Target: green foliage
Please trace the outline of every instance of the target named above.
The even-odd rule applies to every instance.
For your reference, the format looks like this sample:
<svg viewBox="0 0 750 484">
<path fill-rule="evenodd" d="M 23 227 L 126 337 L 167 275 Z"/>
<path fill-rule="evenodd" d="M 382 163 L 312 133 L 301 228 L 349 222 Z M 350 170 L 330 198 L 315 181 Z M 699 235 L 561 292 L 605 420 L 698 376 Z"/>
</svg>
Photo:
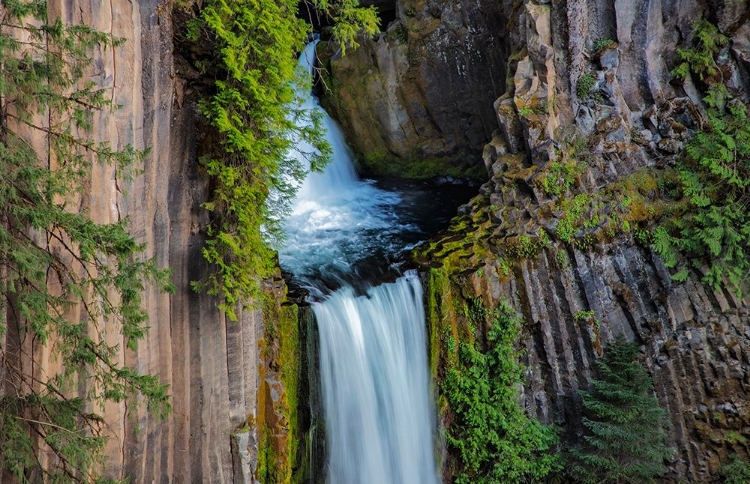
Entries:
<svg viewBox="0 0 750 484">
<path fill-rule="evenodd" d="M 724 484 L 745 484 L 750 482 L 750 463 L 742 460 L 735 454 L 730 462 L 722 465 L 719 470 L 719 474 L 724 478 Z"/>
<path fill-rule="evenodd" d="M 459 363 L 449 368 L 441 385 L 441 389 L 454 415 L 447 437 L 449 448 L 458 455 L 459 468 L 454 481 L 459 484 L 474 483 L 519 482 L 539 480 L 558 468 L 558 457 L 549 452 L 556 446 L 557 438 L 553 430 L 526 416 L 518 401 L 518 386 L 522 378 L 523 367 L 517 362 L 520 353 L 514 348 L 520 334 L 522 321 L 508 304 L 502 303 L 498 309 L 491 313 L 492 326 L 487 335 L 487 349 L 481 352 L 477 344 L 464 341 L 459 344 Z M 479 301 L 467 308 L 466 315 L 472 323 L 483 325 L 487 314 Z"/>
<path fill-rule="evenodd" d="M 670 73 L 677 78 L 683 78 L 689 75 L 691 72 L 697 75 L 701 81 L 708 81 L 720 72 L 714 58 L 724 46 L 728 43 L 729 39 L 718 31 L 717 27 L 712 24 L 705 19 L 701 19 L 693 24 L 694 33 L 697 46 L 689 48 L 678 48 L 677 50 L 681 63 Z"/>
<path fill-rule="evenodd" d="M 591 203 L 591 197 L 586 194 L 578 194 L 572 199 L 567 199 L 563 200 L 560 207 L 563 211 L 563 215 L 559 221 L 556 230 L 557 237 L 562 241 L 567 243 L 570 242 L 580 226 L 584 211 Z"/>
<path fill-rule="evenodd" d="M 703 281 L 716 289 L 727 286 L 740 296 L 745 292 L 750 271 L 750 209 L 750 126 L 747 109 L 739 100 L 732 100 L 718 77 L 719 72 L 713 58 L 727 41 L 708 21 L 702 20 L 696 23 L 697 47 L 679 51 L 684 61 L 678 68 L 677 75 L 696 74 L 709 86 L 709 93 L 704 100 L 709 104 L 703 130 L 688 143 L 683 161 L 677 166 L 682 195 L 689 205 L 689 213 L 657 230 L 654 234 L 653 248 L 661 255 L 668 268 L 678 267 L 680 261 L 679 254 L 687 257 L 688 264 L 701 269 L 705 266 Z M 689 268 L 683 266 L 672 278 L 685 281 Z"/>
<path fill-rule="evenodd" d="M 574 184 L 577 178 L 584 171 L 584 165 L 575 160 L 567 160 L 562 162 L 551 162 L 545 175 L 537 180 L 540 187 L 547 195 L 560 197 L 568 191 Z"/>
<path fill-rule="evenodd" d="M 576 87 L 576 94 L 579 99 L 583 100 L 589 97 L 597 81 L 595 76 L 586 72 L 581 74 L 577 82 Z"/>
<path fill-rule="evenodd" d="M 363 34 L 367 36 L 376 34 L 379 29 L 379 20 L 374 6 L 367 8 L 361 8 L 359 0 L 310 0 L 309 3 L 316 9 L 334 20 L 332 31 L 333 38 L 341 47 L 342 56 L 346 54 L 346 49 L 359 47 L 356 38 Z"/>
<path fill-rule="evenodd" d="M 595 317 L 595 315 L 593 311 L 589 310 L 580 310 L 574 315 L 574 319 L 577 321 L 585 321 Z"/>
<path fill-rule="evenodd" d="M 507 254 L 512 257 L 520 259 L 526 259 L 534 257 L 540 249 L 542 250 L 550 246 L 550 241 L 547 232 L 543 230 L 541 230 L 538 236 L 532 236 L 524 235 L 508 240 L 506 246 Z"/>
<path fill-rule="evenodd" d="M 92 50 L 114 48 L 121 41 L 82 25 L 64 26 L 60 19 L 48 20 L 45 1 L 4 1 L 4 15 L 0 20 L 0 178 L 0 316 L 0 373 L 4 375 L 0 404 L 0 468 L 22 482 L 95 482 L 106 439 L 106 425 L 99 414 L 109 402 L 144 402 L 160 416 L 169 411 L 167 389 L 155 376 L 142 374 L 121 364 L 122 348 L 111 341 L 118 338 L 133 350 L 147 329 L 141 294 L 149 281 L 169 290 L 169 273 L 143 257 L 143 247 L 127 232 L 127 220 L 110 224 L 98 224 L 78 209 L 92 162 L 113 164 L 122 176 L 146 154 L 129 148 L 118 150 L 89 138 L 95 112 L 113 110 L 110 93 L 85 80 L 84 71 L 90 67 Z M 23 363 L 29 358 L 37 360 L 24 349 L 41 346 L 60 371 Z M 31 146 L 29 136 L 46 140 L 45 148 Z M 51 452 L 55 457 L 46 461 L 39 456 Z"/>
<path fill-rule="evenodd" d="M 653 394 L 653 383 L 645 368 L 637 361 L 638 349 L 636 345 L 619 340 L 606 347 L 604 355 L 597 363 L 601 379 L 592 381 L 591 391 L 581 391 L 583 410 L 583 424 L 586 430 L 583 446 L 571 450 L 567 469 L 575 482 L 588 483 L 614 483 L 621 482 L 640 483 L 655 482 L 656 478 L 665 472 L 664 460 L 672 454 L 666 445 L 665 414 Z"/>
<path fill-rule="evenodd" d="M 218 133 L 218 147 L 201 160 L 213 182 L 213 196 L 204 206 L 211 214 L 207 243 L 202 255 L 217 268 L 208 281 L 196 285 L 224 298 L 221 307 L 232 320 L 236 318 L 234 307 L 239 302 L 259 298 L 259 280 L 271 275 L 276 265 L 273 247 L 283 238 L 282 221 L 295 192 L 296 182 L 305 176 L 307 168 L 292 152 L 293 147 L 308 146 L 312 148 L 303 154 L 312 170 L 320 169 L 328 160 L 330 149 L 325 142 L 319 112 L 302 109 L 295 88 L 308 89 L 309 81 L 296 70 L 295 55 L 304 45 L 310 27 L 298 17 L 298 2 L 293 0 L 240 0 L 236 1 L 210 0 L 205 4 L 198 21 L 203 28 L 194 26 L 190 29 L 194 38 L 200 32 L 208 32 L 207 43 L 216 49 L 211 71 L 216 73 L 215 94 L 201 102 L 202 112 Z M 343 50 L 356 45 L 355 38 L 359 31 L 370 35 L 378 30 L 374 8 L 360 9 L 353 0 L 314 0 L 310 4 L 336 20 L 333 31 Z"/>
<path fill-rule="evenodd" d="M 617 42 L 609 38 L 600 38 L 594 41 L 593 50 L 593 54 L 597 55 L 601 54 L 603 51 L 617 46 Z"/>
</svg>

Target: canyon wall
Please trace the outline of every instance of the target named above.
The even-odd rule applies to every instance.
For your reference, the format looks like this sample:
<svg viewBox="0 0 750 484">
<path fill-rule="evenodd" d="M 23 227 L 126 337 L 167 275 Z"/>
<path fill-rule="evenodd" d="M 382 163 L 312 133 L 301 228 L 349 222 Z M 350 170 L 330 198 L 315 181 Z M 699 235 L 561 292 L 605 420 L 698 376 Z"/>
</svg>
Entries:
<svg viewBox="0 0 750 484">
<path fill-rule="evenodd" d="M 79 207 L 100 224 L 129 219 L 130 232 L 146 247 L 145 256 L 154 258 L 159 268 L 171 268 L 176 291 L 171 295 L 148 287 L 143 300 L 150 329 L 135 351 L 127 350 L 117 328 L 99 320 L 99 330 L 112 345 L 120 344 L 119 361 L 144 373 L 152 373 L 169 386 L 173 411 L 163 420 L 156 419 L 143 408 L 111 403 L 102 412 L 106 422 L 106 476 L 117 479 L 128 477 L 134 482 L 254 482 L 260 440 L 281 454 L 285 453 L 288 405 L 278 368 L 270 363 L 278 354 L 279 344 L 264 343 L 264 318 L 262 310 L 239 310 L 239 321 L 230 321 L 219 311 L 217 298 L 191 290 L 190 283 L 204 278 L 208 269 L 202 256 L 207 216 L 201 205 L 208 192 L 208 178 L 201 173 L 196 154 L 198 139 L 196 96 L 175 71 L 173 53 L 172 3 L 158 0 L 128 1 L 50 1 L 50 18 L 60 17 L 70 25 L 83 24 L 122 39 L 124 44 L 114 49 L 96 49 L 90 74 L 97 87 L 105 89 L 120 109 L 96 113 L 92 132 L 97 141 L 108 141 L 115 150 L 131 146 L 150 150 L 132 180 L 112 166 L 94 164 L 85 182 L 86 190 Z M 43 345 L 12 330 L 4 336 L 3 348 L 27 353 L 16 364 L 43 379 L 61 369 Z M 278 310 L 286 289 L 280 277 L 266 288 Z M 44 135 L 31 134 L 31 143 L 45 143 Z M 14 482 L 10 476 L 0 475 L 1 482 Z M 266 428 L 271 435 L 259 435 L 259 428 Z"/>
<path fill-rule="evenodd" d="M 436 174 L 451 165 L 459 175 L 485 168 L 490 178 L 450 231 L 416 256 L 420 263 L 450 270 L 459 297 L 481 296 L 489 303 L 508 298 L 529 323 L 526 345 L 529 370 L 523 398 L 527 410 L 545 423 L 562 423 L 573 441 L 580 430 L 577 389 L 585 386 L 606 343 L 619 334 L 640 342 L 660 400 L 669 413 L 671 443 L 678 449 L 669 478 L 708 482 L 731 453 L 747 459 L 750 424 L 747 389 L 750 360 L 748 301 L 702 286 L 698 270 L 683 283 L 672 282 L 663 263 L 625 222 L 637 226 L 659 210 L 658 177 L 648 171 L 671 165 L 701 121 L 700 85 L 672 80 L 669 72 L 677 63 L 675 48 L 691 40 L 692 22 L 704 15 L 733 41 L 720 58 L 730 86 L 747 102 L 750 62 L 750 23 L 747 3 L 715 0 L 526 0 L 498 2 L 431 1 L 398 2 L 398 18 L 382 35 L 341 59 L 329 52 L 333 95 L 329 102 L 372 172 L 403 173 L 411 162 L 425 160 L 439 166 L 415 168 L 415 175 Z M 141 482 L 251 482 L 269 459 L 288 476 L 296 453 L 288 419 L 297 395 L 281 383 L 285 377 L 278 363 L 298 351 L 263 329 L 279 323 L 293 326 L 280 278 L 267 286 L 273 302 L 266 310 L 239 311 L 239 322 L 230 322 L 219 312 L 216 298 L 189 289 L 208 270 L 201 255 L 207 215 L 200 207 L 209 187 L 197 163 L 198 128 L 194 92 L 173 65 L 172 5 L 155 0 L 98 2 L 51 1 L 51 10 L 71 23 L 83 23 L 126 40 L 118 49 L 95 52 L 94 82 L 110 91 L 120 110 L 96 116 L 95 133 L 115 147 L 151 148 L 139 174 L 129 181 L 110 166 L 94 166 L 87 183 L 90 188 L 80 207 L 101 223 L 126 218 L 159 267 L 172 267 L 176 293 L 169 295 L 149 288 L 145 300 L 151 330 L 136 351 L 121 351 L 121 360 L 170 384 L 173 412 L 159 422 L 142 410 L 111 404 L 104 413 L 110 433 L 106 475 Z M 568 242 L 556 235 L 572 211 L 561 206 L 562 195 L 609 193 L 635 204 L 620 219 L 590 203 L 579 210 Z M 37 342 L 5 340 L 7 345 L 26 348 L 30 371 L 51 372 L 57 367 Z M 575 179 L 556 195 L 545 185 L 554 163 L 565 163 L 576 157 Z M 583 73 L 594 79 L 587 93 L 576 92 Z M 596 50 L 596 40 L 612 40 Z"/>
<path fill-rule="evenodd" d="M 719 480 L 717 470 L 735 454 L 749 458 L 750 416 L 747 385 L 750 377 L 749 301 L 728 290 L 714 290 L 700 282 L 706 268 L 691 271 L 685 282 L 675 282 L 663 261 L 650 249 L 649 222 L 670 213 L 663 168 L 674 165 L 688 140 L 698 131 L 705 108 L 697 79 L 677 80 L 670 73 L 679 62 L 676 48 L 694 45 L 694 21 L 705 17 L 731 40 L 718 57 L 717 65 L 731 93 L 748 104 L 750 8 L 744 2 L 664 1 L 603 1 L 527 0 L 503 3 L 508 22 L 509 57 L 508 90 L 494 102 L 499 127 L 483 152 L 490 179 L 455 221 L 452 229 L 416 254 L 417 262 L 452 274 L 453 292 L 465 300 L 481 296 L 487 304 L 507 299 L 527 319 L 526 360 L 528 367 L 522 403 L 540 422 L 560 424 L 565 430 L 564 441 L 574 442 L 581 438 L 581 403 L 577 393 L 596 373 L 594 363 L 608 343 L 620 335 L 641 345 L 643 361 L 653 376 L 658 400 L 669 416 L 669 442 L 677 450 L 665 478 L 670 481 L 709 482 Z"/>
<path fill-rule="evenodd" d="M 506 19 L 499 3 L 490 1 L 410 0 L 395 3 L 397 19 L 380 27 L 385 31 L 374 39 L 363 39 L 359 48 L 342 55 L 335 46 L 318 50 L 330 72 L 329 81 L 324 88 L 323 104 L 340 122 L 350 144 L 357 153 L 365 171 L 373 174 L 427 177 L 450 173 L 483 176 L 478 154 L 496 126 L 491 104 L 505 90 L 505 61 L 508 49 L 504 37 Z"/>
</svg>

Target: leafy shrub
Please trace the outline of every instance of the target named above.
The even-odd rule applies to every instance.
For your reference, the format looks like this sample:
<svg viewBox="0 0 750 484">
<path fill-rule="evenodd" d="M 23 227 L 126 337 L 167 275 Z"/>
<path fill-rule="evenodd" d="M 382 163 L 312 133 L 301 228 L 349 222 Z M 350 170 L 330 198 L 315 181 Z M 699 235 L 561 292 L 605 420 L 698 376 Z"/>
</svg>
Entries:
<svg viewBox="0 0 750 484">
<path fill-rule="evenodd" d="M 198 40 L 215 46 L 214 67 L 216 93 L 201 102 L 201 110 L 218 134 L 218 147 L 201 160 L 213 182 L 211 200 L 204 205 L 211 215 L 204 257 L 217 268 L 204 284 L 194 284 L 224 298 L 221 307 L 232 320 L 236 318 L 234 307 L 239 301 L 258 300 L 259 280 L 272 274 L 276 267 L 274 247 L 283 239 L 282 223 L 295 192 L 296 181 L 304 178 L 307 168 L 291 152 L 293 146 L 307 145 L 313 148 L 305 155 L 311 169 L 319 169 L 326 163 L 330 152 L 318 113 L 302 109 L 294 88 L 310 84 L 296 69 L 295 54 L 303 48 L 310 27 L 296 15 L 300 4 L 294 0 L 239 0 L 235 1 L 209 0 L 200 13 L 200 28 L 192 24 L 191 33 L 207 32 L 210 38 Z M 358 33 L 372 34 L 377 31 L 377 17 L 373 8 L 363 9 L 348 1 L 312 0 L 311 5 L 336 21 L 332 30 L 343 51 L 356 45 L 355 39 Z"/>
<path fill-rule="evenodd" d="M 595 76 L 589 73 L 582 73 L 577 82 L 576 87 L 576 94 L 579 99 L 583 100 L 589 97 L 597 81 Z"/>
<path fill-rule="evenodd" d="M 584 172 L 584 165 L 576 160 L 566 160 L 561 162 L 551 162 L 548 169 L 545 174 L 536 180 L 537 184 L 547 195 L 560 197 L 568 191 L 574 184 L 578 176 Z"/>
<path fill-rule="evenodd" d="M 559 220 L 556 229 L 556 234 L 559 240 L 568 243 L 576 233 L 582 224 L 581 221 L 585 210 L 592 202 L 591 197 L 587 194 L 577 194 L 574 198 L 561 200 L 560 208 L 563 212 L 562 216 Z"/>
<path fill-rule="evenodd" d="M 487 348 L 483 352 L 477 343 L 461 342 L 459 348 L 459 364 L 450 368 L 440 387 L 454 415 L 447 437 L 449 448 L 458 454 L 459 469 L 454 480 L 458 484 L 477 483 L 520 482 L 526 479 L 539 480 L 558 467 L 558 457 L 550 453 L 558 440 L 553 430 L 528 417 L 518 402 L 518 386 L 522 377 L 523 368 L 517 361 L 519 354 L 515 347 L 520 334 L 522 321 L 508 304 L 503 303 L 492 314 L 492 326 L 487 335 Z M 483 324 L 486 313 L 480 302 L 476 301 L 467 311 L 467 315 L 474 324 Z"/>
</svg>

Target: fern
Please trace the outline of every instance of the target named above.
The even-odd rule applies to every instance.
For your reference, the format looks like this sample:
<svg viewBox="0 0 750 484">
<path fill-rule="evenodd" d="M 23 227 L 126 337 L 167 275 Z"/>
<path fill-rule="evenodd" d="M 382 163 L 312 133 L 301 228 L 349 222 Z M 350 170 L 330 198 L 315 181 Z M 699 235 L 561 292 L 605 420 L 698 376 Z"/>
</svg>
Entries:
<svg viewBox="0 0 750 484">
<path fill-rule="evenodd" d="M 677 267 L 677 252 L 685 257 L 689 265 L 704 272 L 703 281 L 715 289 L 728 287 L 740 296 L 746 293 L 750 269 L 750 194 L 750 128 L 746 106 L 732 97 L 723 83 L 714 59 L 728 42 L 727 38 L 719 33 L 717 28 L 703 19 L 695 24 L 696 46 L 678 50 L 682 62 L 672 74 L 683 76 L 692 73 L 696 75 L 706 84 L 708 93 L 704 99 L 709 107 L 703 129 L 688 144 L 678 170 L 683 195 L 689 204 L 688 212 L 681 218 L 658 230 L 652 247 L 663 257 L 668 267 Z M 686 280 L 688 267 L 682 267 L 672 278 L 676 280 Z"/>
<path fill-rule="evenodd" d="M 672 72 L 673 77 L 684 78 L 692 72 L 699 76 L 700 80 L 705 81 L 719 72 L 714 58 L 723 47 L 728 43 L 729 39 L 718 31 L 717 27 L 704 19 L 700 19 L 692 25 L 697 43 L 696 47 L 676 49 L 681 62 Z"/>
</svg>

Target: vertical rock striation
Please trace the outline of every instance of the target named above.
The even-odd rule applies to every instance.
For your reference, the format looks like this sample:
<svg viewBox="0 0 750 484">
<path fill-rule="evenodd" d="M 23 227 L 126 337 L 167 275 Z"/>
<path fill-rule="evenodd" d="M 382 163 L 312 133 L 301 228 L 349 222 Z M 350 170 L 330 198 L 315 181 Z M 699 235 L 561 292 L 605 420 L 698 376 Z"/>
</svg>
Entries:
<svg viewBox="0 0 750 484">
<path fill-rule="evenodd" d="M 342 56 L 334 55 L 330 61 L 332 95 L 322 100 L 341 123 L 353 148 L 361 154 L 365 169 L 377 173 L 423 176 L 437 175 L 448 170 L 471 172 L 472 167 L 481 167 L 477 154 L 495 128 L 491 104 L 505 88 L 505 60 L 507 56 L 503 30 L 506 20 L 498 3 L 443 0 L 410 0 L 396 3 L 397 20 L 381 27 L 386 31 L 375 40 L 362 40 L 361 47 Z"/>
<path fill-rule="evenodd" d="M 131 478 L 133 482 L 256 482 L 260 430 L 278 423 L 267 441 L 271 447 L 279 444 L 277 468 L 294 465 L 294 454 L 281 444 L 290 440 L 285 416 L 291 413 L 273 351 L 259 351 L 267 346 L 264 327 L 271 323 L 260 310 L 238 310 L 238 322 L 228 321 L 218 309 L 217 298 L 192 291 L 190 282 L 201 280 L 209 270 L 201 254 L 207 218 L 201 205 L 207 197 L 208 181 L 197 163 L 198 119 L 195 95 L 174 70 L 172 3 L 159 0 L 127 1 L 120 0 L 75 2 L 51 0 L 50 17 L 60 16 L 66 24 L 84 24 L 125 41 L 116 49 L 96 50 L 90 76 L 98 88 L 105 89 L 120 109 L 95 114 L 92 136 L 98 141 L 108 141 L 113 149 L 120 150 L 131 144 L 136 150 L 150 150 L 138 172 L 131 179 L 111 166 L 94 164 L 86 182 L 87 192 L 79 204 L 96 222 L 105 223 L 128 219 L 131 232 L 146 248 L 145 256 L 155 258 L 158 268 L 171 267 L 177 292 L 170 295 L 148 287 L 144 299 L 150 330 L 135 351 L 126 350 L 119 332 L 100 320 L 99 331 L 122 349 L 119 360 L 143 373 L 155 374 L 169 386 L 173 411 L 163 420 L 157 420 L 142 407 L 130 408 L 125 404 L 109 404 L 103 412 L 108 432 L 105 475 L 116 479 Z M 48 353 L 30 343 L 34 371 L 46 376 L 60 370 Z M 267 289 L 277 305 L 286 292 L 280 277 Z M 36 138 L 29 142 L 42 145 L 46 140 Z"/>
<path fill-rule="evenodd" d="M 525 344 L 528 372 L 522 400 L 529 412 L 543 422 L 562 424 L 569 442 L 581 437 L 579 390 L 596 374 L 594 364 L 608 342 L 621 335 L 642 345 L 644 361 L 652 374 L 659 402 L 668 412 L 671 445 L 677 449 L 666 479 L 704 483 L 718 480 L 717 468 L 734 454 L 749 458 L 750 416 L 747 386 L 750 379 L 750 302 L 724 290 L 713 290 L 700 283 L 702 271 L 694 271 L 683 284 L 672 281 L 669 270 L 649 246 L 646 223 L 663 212 L 666 202 L 658 196 L 664 167 L 672 166 L 701 123 L 703 109 L 700 80 L 675 81 L 670 74 L 679 61 L 675 48 L 689 46 L 694 37 L 692 23 L 705 17 L 732 40 L 716 59 L 730 92 L 747 102 L 750 85 L 748 38 L 750 13 L 747 3 L 691 0 L 586 1 L 526 0 L 502 3 L 508 21 L 508 89 L 495 103 L 498 127 L 483 154 L 490 179 L 442 237 L 417 252 L 416 259 L 426 265 L 446 267 L 453 275 L 454 290 L 466 299 L 480 296 L 493 304 L 504 298 L 521 310 L 530 326 Z"/>
</svg>

